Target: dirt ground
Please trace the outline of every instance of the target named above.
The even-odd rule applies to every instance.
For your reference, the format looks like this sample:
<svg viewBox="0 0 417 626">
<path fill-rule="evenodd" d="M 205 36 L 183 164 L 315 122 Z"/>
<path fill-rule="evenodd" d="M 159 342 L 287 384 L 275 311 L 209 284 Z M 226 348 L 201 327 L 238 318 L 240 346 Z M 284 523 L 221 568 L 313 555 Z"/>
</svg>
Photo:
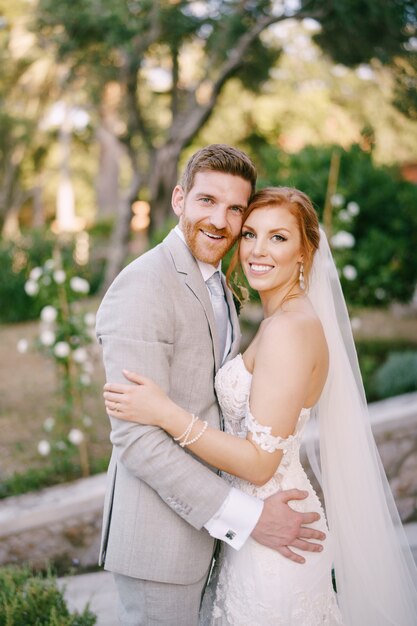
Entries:
<svg viewBox="0 0 417 626">
<path fill-rule="evenodd" d="M 53 415 L 57 400 L 55 393 L 56 385 L 54 363 L 47 358 L 37 353 L 20 354 L 17 350 L 17 342 L 22 338 L 33 339 L 37 333 L 37 322 L 0 326 L 0 480 L 16 471 L 23 471 L 42 462 L 37 451 L 37 443 L 46 436 L 41 425 L 48 416 Z M 417 343 L 417 314 L 409 315 L 394 315 L 378 311 L 363 311 L 358 313 L 361 323 L 356 335 L 361 338 L 408 339 L 413 343 Z M 94 377 L 95 387 L 88 399 L 88 413 L 92 419 L 90 453 L 101 458 L 110 454 L 110 445 L 108 441 L 109 425 L 104 409 L 101 393 L 104 376 L 99 349 L 97 352 Z M 95 310 L 97 303 L 91 302 L 91 309 Z"/>
</svg>

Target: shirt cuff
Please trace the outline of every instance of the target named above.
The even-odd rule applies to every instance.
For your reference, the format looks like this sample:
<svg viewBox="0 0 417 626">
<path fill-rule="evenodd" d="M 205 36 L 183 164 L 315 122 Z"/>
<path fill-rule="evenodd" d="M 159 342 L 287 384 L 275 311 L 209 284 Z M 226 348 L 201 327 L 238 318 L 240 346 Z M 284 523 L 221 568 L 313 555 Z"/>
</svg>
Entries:
<svg viewBox="0 0 417 626">
<path fill-rule="evenodd" d="M 204 526 L 211 536 L 224 541 L 237 550 L 241 548 L 256 525 L 263 510 L 263 501 L 259 499 L 244 493 L 232 487 L 231 491 L 216 513 Z"/>
</svg>

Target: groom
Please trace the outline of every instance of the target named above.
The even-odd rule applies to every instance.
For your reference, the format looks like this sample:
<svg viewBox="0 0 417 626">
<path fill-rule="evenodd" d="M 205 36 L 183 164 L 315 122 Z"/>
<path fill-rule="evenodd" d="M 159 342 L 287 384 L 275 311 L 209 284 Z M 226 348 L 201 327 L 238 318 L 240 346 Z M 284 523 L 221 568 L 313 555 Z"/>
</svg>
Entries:
<svg viewBox="0 0 417 626">
<path fill-rule="evenodd" d="M 160 245 L 138 258 L 121 272 L 105 295 L 97 315 L 97 335 L 102 346 L 107 381 L 126 382 L 122 374 L 123 368 L 145 375 L 161 385 L 175 402 L 215 427 L 220 428 L 220 415 L 214 388 L 214 376 L 224 360 L 235 357 L 239 349 L 240 331 L 232 296 L 221 277 L 219 297 L 227 316 L 218 313 L 218 301 L 211 283 L 220 277 L 220 261 L 240 235 L 243 213 L 255 188 L 256 170 L 247 155 L 227 145 L 211 145 L 200 150 L 188 160 L 181 182 L 173 190 L 172 206 L 180 222 Z M 249 536 L 299 562 L 304 560 L 289 548 L 318 551 L 322 546 L 305 541 L 309 539 L 323 540 L 323 534 L 305 526 L 317 519 L 318 515 L 296 513 L 287 504 L 288 500 L 305 498 L 304 493 L 296 490 L 276 494 L 264 502 L 231 488 L 217 473 L 182 449 L 162 429 L 111 419 L 113 451 L 109 468 L 100 562 L 115 575 L 120 601 L 120 619 L 123 626 L 163 624 L 170 626 L 196 626 L 201 596 L 209 571 L 216 537 L 239 549 Z"/>
</svg>

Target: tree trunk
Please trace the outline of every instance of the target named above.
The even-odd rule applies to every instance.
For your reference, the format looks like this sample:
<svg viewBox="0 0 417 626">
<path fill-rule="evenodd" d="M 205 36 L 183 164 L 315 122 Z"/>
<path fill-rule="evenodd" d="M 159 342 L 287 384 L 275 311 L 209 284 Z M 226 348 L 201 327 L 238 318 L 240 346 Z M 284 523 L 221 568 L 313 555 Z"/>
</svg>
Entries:
<svg viewBox="0 0 417 626">
<path fill-rule="evenodd" d="M 162 227 L 167 219 L 171 214 L 171 198 L 173 190 L 178 181 L 178 164 L 183 145 L 179 143 L 167 143 L 155 151 L 153 155 L 150 176 L 151 222 L 151 230 L 156 230 Z"/>
<path fill-rule="evenodd" d="M 16 205 L 12 205 L 6 213 L 2 230 L 2 237 L 6 240 L 13 241 L 18 240 L 21 234 L 19 223 L 19 217 L 20 207 Z"/>
<path fill-rule="evenodd" d="M 42 196 L 43 190 L 43 173 L 37 175 L 37 183 L 32 190 L 33 209 L 32 212 L 32 228 L 43 228 L 45 225 L 45 216 Z"/>
<path fill-rule="evenodd" d="M 113 133 L 102 125 L 97 132 L 97 137 L 100 152 L 99 157 L 99 167 L 96 179 L 96 188 L 98 211 L 98 218 L 115 217 L 120 201 L 119 188 L 120 161 L 122 154 L 122 148 L 117 138 Z"/>
<path fill-rule="evenodd" d="M 75 198 L 70 171 L 70 150 L 72 126 L 70 118 L 70 111 L 66 106 L 64 119 L 59 129 L 58 141 L 61 152 L 61 157 L 60 170 L 56 200 L 56 225 L 58 232 L 74 232 L 77 228 L 77 219 L 75 213 Z"/>
<path fill-rule="evenodd" d="M 128 254 L 128 250 L 130 233 L 130 226 L 132 214 L 131 208 L 132 204 L 136 198 L 141 184 L 141 178 L 133 151 L 129 149 L 129 153 L 132 169 L 132 178 L 130 187 L 126 194 L 120 198 L 115 225 L 113 229 L 109 244 L 109 250 L 105 273 L 104 283 L 102 288 L 103 292 L 107 289 L 121 270 Z"/>
<path fill-rule="evenodd" d="M 117 83 L 112 81 L 106 84 L 103 91 L 100 109 L 100 125 L 97 131 L 97 138 L 100 150 L 99 161 L 99 168 L 96 180 L 96 188 L 99 217 L 112 217 L 116 215 L 120 200 L 119 179 L 121 159 L 125 151 L 117 136 L 117 129 L 120 125 L 119 109 L 122 97 L 122 87 Z"/>
</svg>

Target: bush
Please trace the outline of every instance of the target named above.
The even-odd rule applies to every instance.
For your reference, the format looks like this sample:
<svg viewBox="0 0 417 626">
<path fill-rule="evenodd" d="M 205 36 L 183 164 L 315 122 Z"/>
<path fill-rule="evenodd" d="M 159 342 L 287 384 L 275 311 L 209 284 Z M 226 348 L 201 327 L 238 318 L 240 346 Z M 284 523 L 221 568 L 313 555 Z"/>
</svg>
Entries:
<svg viewBox="0 0 417 626">
<path fill-rule="evenodd" d="M 395 352 L 390 354 L 385 362 L 376 372 L 374 378 L 374 387 L 376 394 L 380 397 L 390 397 L 410 392 L 417 391 L 417 351 L 406 351 L 404 352 Z"/>
<path fill-rule="evenodd" d="M 410 344 L 410 341 L 400 340 L 360 340 L 355 342 L 360 366 L 367 398 L 368 402 L 380 400 L 396 394 L 388 394 L 388 385 L 380 386 L 376 383 L 376 377 L 387 361 L 395 354 L 406 354 L 412 349 L 417 350 L 417 345 Z M 395 393 L 405 393 L 405 391 L 399 391 Z"/>
<path fill-rule="evenodd" d="M 47 302 L 39 298 L 35 300 L 26 293 L 24 287 L 32 269 L 43 265 L 45 261 L 53 256 L 54 249 L 58 246 L 65 266 L 73 267 L 74 272 L 89 281 L 90 287 L 90 296 L 98 291 L 102 283 L 104 272 L 104 258 L 94 258 L 85 266 L 80 267 L 73 261 L 74 243 L 73 238 L 63 241 L 58 239 L 49 231 L 34 230 L 27 233 L 16 242 L 0 241 L 0 302 L 4 303 L 0 310 L 0 323 L 11 323 L 35 319 L 39 316 L 40 311 Z"/>
<path fill-rule="evenodd" d="M 36 318 L 40 311 L 40 304 L 34 302 L 25 292 L 24 287 L 26 280 L 26 270 L 28 262 L 28 257 L 25 251 L 20 247 L 8 242 L 0 244 L 0 265 L 2 269 L 0 273 L 0 300 L 3 304 L 0 310 L 0 323 L 11 323 Z"/>
<path fill-rule="evenodd" d="M 46 578 L 34 574 L 27 568 L 20 568 L 7 566 L 0 569 L 0 626 L 93 626 L 96 622 L 96 616 L 86 607 L 82 613 L 70 613 L 65 601 L 63 593 L 58 587 L 55 579 L 50 574 Z"/>
</svg>

